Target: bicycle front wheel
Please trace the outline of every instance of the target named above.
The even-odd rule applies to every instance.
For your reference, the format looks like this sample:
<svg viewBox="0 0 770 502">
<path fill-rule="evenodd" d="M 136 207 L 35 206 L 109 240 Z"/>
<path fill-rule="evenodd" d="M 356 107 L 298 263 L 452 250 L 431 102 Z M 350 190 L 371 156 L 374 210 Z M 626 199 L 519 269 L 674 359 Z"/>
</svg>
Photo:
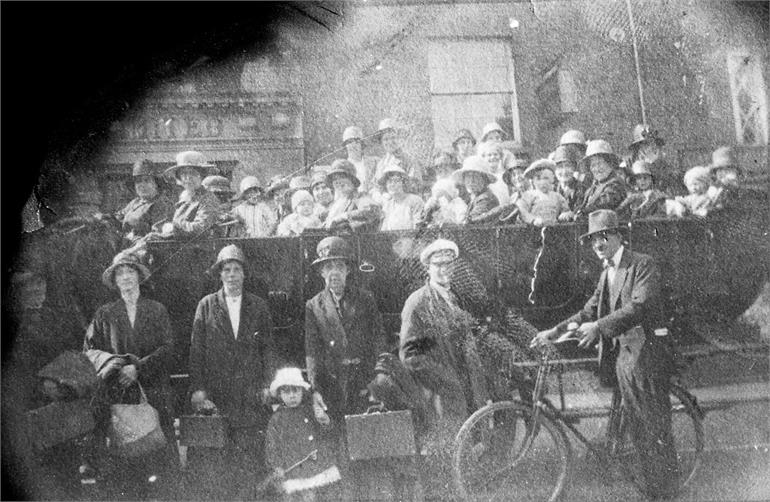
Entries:
<svg viewBox="0 0 770 502">
<path fill-rule="evenodd" d="M 535 418 L 530 407 L 518 402 L 506 401 L 490 404 L 480 409 L 467 419 L 456 436 L 453 455 L 453 475 L 456 488 L 463 500 L 506 501 L 554 501 L 558 499 L 568 481 L 571 458 L 571 452 L 564 430 L 547 416 L 540 414 Z"/>
<path fill-rule="evenodd" d="M 697 407 L 694 397 L 687 391 L 679 385 L 673 384 L 671 388 L 672 402 L 672 432 L 678 459 L 680 474 L 680 486 L 685 487 L 693 478 L 701 462 L 704 445 L 703 420 L 702 411 Z"/>
</svg>

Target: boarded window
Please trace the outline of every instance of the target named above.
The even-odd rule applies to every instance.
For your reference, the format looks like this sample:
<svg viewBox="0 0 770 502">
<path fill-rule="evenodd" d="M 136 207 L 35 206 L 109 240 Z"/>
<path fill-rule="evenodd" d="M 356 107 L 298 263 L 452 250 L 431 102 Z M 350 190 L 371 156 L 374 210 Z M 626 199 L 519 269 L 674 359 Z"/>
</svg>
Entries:
<svg viewBox="0 0 770 502">
<path fill-rule="evenodd" d="M 462 128 L 470 129 L 477 137 L 485 124 L 493 121 L 498 122 L 515 140 L 520 138 L 517 104 L 515 90 L 513 61 L 508 43 L 502 40 L 462 41 L 439 40 L 429 42 L 428 58 L 432 104 L 432 113 L 436 146 L 449 146 L 456 131 Z"/>
<path fill-rule="evenodd" d="M 766 94 L 761 65 L 759 58 L 749 54 L 735 53 L 728 57 L 728 71 L 732 100 L 737 142 L 743 145 L 768 145 L 768 115 Z"/>
</svg>

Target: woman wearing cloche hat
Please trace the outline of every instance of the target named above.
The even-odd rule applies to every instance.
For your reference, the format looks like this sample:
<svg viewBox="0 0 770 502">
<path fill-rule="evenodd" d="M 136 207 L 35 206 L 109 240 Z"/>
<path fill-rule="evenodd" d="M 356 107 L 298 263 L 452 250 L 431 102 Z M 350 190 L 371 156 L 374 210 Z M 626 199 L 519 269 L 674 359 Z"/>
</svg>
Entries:
<svg viewBox="0 0 770 502">
<path fill-rule="evenodd" d="M 472 224 L 483 223 L 487 214 L 492 210 L 500 205 L 497 197 L 489 190 L 489 185 L 495 182 L 498 178 L 490 171 L 488 162 L 478 156 L 471 156 L 464 160 L 462 168 L 453 173 L 453 178 L 456 183 L 464 185 L 468 191 L 471 199 L 468 208 L 465 224 Z"/>
<path fill-rule="evenodd" d="M 160 191 L 162 186 L 161 178 L 154 169 L 152 163 L 146 160 L 142 160 L 135 163 L 132 170 L 132 178 L 136 196 L 122 209 L 116 213 L 116 217 L 121 224 L 124 235 L 129 242 L 133 243 L 139 238 L 149 233 L 154 225 L 168 220 L 174 211 L 173 203 Z"/>
<path fill-rule="evenodd" d="M 120 298 L 98 308 L 86 332 L 84 346 L 85 352 L 104 385 L 98 399 L 100 408 L 97 414 L 100 421 L 97 431 L 103 435 L 109 420 L 109 405 L 121 403 L 136 403 L 143 391 L 151 405 L 158 411 L 161 427 L 166 438 L 167 446 L 156 452 L 145 455 L 130 469 L 126 469 L 125 475 L 135 477 L 136 485 L 143 485 L 150 475 L 162 477 L 177 458 L 171 405 L 170 373 L 175 360 L 174 341 L 169 314 L 161 303 L 144 297 L 139 287 L 150 275 L 149 269 L 132 253 L 124 251 L 115 256 L 111 264 L 102 275 L 102 282 L 119 293 Z"/>
<path fill-rule="evenodd" d="M 193 322 L 189 356 L 190 390 L 190 401 L 193 411 L 217 409 L 221 414 L 227 416 L 229 425 L 225 447 L 221 450 L 190 448 L 188 458 L 192 471 L 215 479 L 219 489 L 224 490 L 250 483 L 258 476 L 263 457 L 261 443 L 262 433 L 269 417 L 269 409 L 263 404 L 267 402 L 267 390 L 274 371 L 273 354 L 271 348 L 272 322 L 266 301 L 244 289 L 244 283 L 248 265 L 246 256 L 238 246 L 231 244 L 221 249 L 211 270 L 221 281 L 222 288 L 202 298 L 198 304 Z M 235 494 L 224 491 L 213 495 L 217 498 L 233 499 Z M 232 462 L 223 462 L 228 457 Z"/>
<path fill-rule="evenodd" d="M 609 209 L 614 210 L 626 199 L 626 190 L 623 184 L 614 174 L 619 165 L 619 158 L 614 154 L 610 145 L 607 141 L 599 139 L 588 141 L 585 155 L 581 162 L 589 167 L 593 178 L 592 184 L 586 191 L 582 202 L 575 212 L 575 219 L 585 218 L 591 212 L 601 209 Z"/>
</svg>

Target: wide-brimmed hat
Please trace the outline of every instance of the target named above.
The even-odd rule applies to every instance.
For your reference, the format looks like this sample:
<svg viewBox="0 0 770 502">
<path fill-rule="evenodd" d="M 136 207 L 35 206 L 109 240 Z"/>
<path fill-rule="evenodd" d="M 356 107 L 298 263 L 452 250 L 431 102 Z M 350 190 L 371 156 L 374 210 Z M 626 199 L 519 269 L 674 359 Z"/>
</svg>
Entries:
<svg viewBox="0 0 770 502">
<path fill-rule="evenodd" d="M 394 164 L 389 164 L 384 167 L 377 181 L 378 185 L 384 186 L 388 178 L 395 175 L 400 176 L 404 179 L 409 178 L 405 170 L 399 166 Z"/>
<path fill-rule="evenodd" d="M 424 248 L 420 254 L 420 260 L 422 264 L 427 265 L 429 264 L 430 257 L 437 252 L 446 251 L 451 251 L 454 255 L 455 260 L 459 255 L 459 250 L 457 244 L 450 240 L 441 238 L 434 241 Z"/>
<path fill-rule="evenodd" d="M 240 181 L 238 194 L 234 198 L 233 200 L 238 200 L 242 199 L 248 190 L 252 189 L 256 189 L 263 193 L 264 190 L 260 181 L 256 176 L 246 176 Z"/>
<path fill-rule="evenodd" d="M 550 169 L 551 171 L 555 171 L 556 167 L 555 163 L 547 159 L 539 159 L 534 162 L 528 167 L 525 170 L 523 174 L 525 178 L 530 178 L 534 177 L 537 173 L 546 169 Z"/>
<path fill-rule="evenodd" d="M 490 122 L 483 127 L 481 136 L 480 141 L 486 141 L 486 136 L 493 131 L 497 131 L 501 133 L 502 139 L 507 138 L 507 134 L 498 123 L 494 122 Z"/>
<path fill-rule="evenodd" d="M 620 160 L 618 157 L 613 151 L 611 145 L 606 140 L 600 139 L 595 140 L 589 140 L 586 145 L 586 151 L 584 156 L 581 160 L 581 162 L 586 162 L 591 157 L 597 155 L 603 155 L 609 158 L 614 165 L 618 167 Z"/>
<path fill-rule="evenodd" d="M 605 231 L 620 231 L 625 229 L 626 227 L 620 226 L 618 216 L 615 211 L 606 209 L 600 209 L 590 213 L 588 217 L 588 231 L 584 234 L 580 236 L 580 241 L 584 243 L 588 238 L 594 234 Z"/>
<path fill-rule="evenodd" d="M 349 126 L 344 130 L 342 140 L 343 146 L 349 142 L 354 140 L 363 141 L 364 136 L 362 129 L 356 126 Z"/>
<path fill-rule="evenodd" d="M 455 148 L 457 143 L 462 139 L 470 139 L 473 145 L 476 145 L 476 140 L 470 130 L 466 129 L 461 129 L 457 131 L 453 138 L 452 147 Z"/>
<path fill-rule="evenodd" d="M 559 144 L 560 145 L 577 144 L 582 146 L 586 146 L 586 139 L 584 133 L 578 130 L 569 130 L 560 137 Z"/>
<path fill-rule="evenodd" d="M 279 369 L 269 387 L 269 391 L 272 397 L 278 397 L 278 390 L 284 386 L 289 386 L 300 387 L 306 390 L 310 389 L 310 384 L 304 380 L 300 369 L 295 367 L 288 367 Z"/>
<path fill-rule="evenodd" d="M 647 124 L 638 124 L 633 128 L 632 141 L 629 147 L 632 149 L 642 143 L 654 141 L 659 146 L 664 146 L 665 142 L 659 135 L 658 130 L 652 130 Z"/>
<path fill-rule="evenodd" d="M 455 171 L 452 175 L 454 181 L 459 184 L 464 182 L 464 174 L 471 172 L 481 173 L 490 184 L 496 182 L 497 178 L 490 170 L 488 162 L 481 157 L 476 155 L 468 157 L 464 160 L 462 168 Z"/>
<path fill-rule="evenodd" d="M 312 263 L 312 266 L 316 267 L 318 265 L 327 261 L 334 260 L 342 260 L 352 262 L 353 258 L 350 247 L 347 241 L 340 237 L 336 236 L 331 236 L 323 239 L 319 242 L 316 249 L 317 257 Z"/>
<path fill-rule="evenodd" d="M 332 182 L 334 176 L 343 175 L 351 179 L 357 189 L 360 185 L 360 181 L 356 175 L 356 168 L 351 162 L 346 159 L 336 159 L 332 164 L 330 169 L 326 176 L 326 182 L 329 187 L 333 187 Z"/>
<path fill-rule="evenodd" d="M 734 149 L 728 146 L 723 146 L 716 149 L 712 154 L 712 162 L 709 167 L 714 170 L 725 168 L 732 168 L 741 171 Z"/>
<path fill-rule="evenodd" d="M 649 163 L 643 160 L 639 159 L 633 163 L 631 169 L 632 176 L 648 175 L 652 177 L 653 175 Z"/>
<path fill-rule="evenodd" d="M 165 170 L 163 174 L 166 176 L 173 176 L 178 178 L 179 169 L 187 167 L 191 167 L 198 170 L 202 178 L 214 174 L 219 174 L 219 171 L 215 165 L 208 162 L 202 153 L 195 151 L 185 151 L 177 154 L 175 159 L 177 164 Z"/>
<path fill-rule="evenodd" d="M 139 280 L 140 283 L 146 280 L 150 275 L 150 270 L 140 261 L 139 257 L 132 253 L 124 251 L 122 251 L 115 256 L 110 266 L 106 268 L 102 275 L 102 283 L 108 287 L 114 289 L 116 288 L 114 280 L 114 273 L 117 268 L 122 265 L 127 265 L 135 268 L 138 272 L 140 277 Z"/>
<path fill-rule="evenodd" d="M 289 189 L 289 182 L 285 176 L 279 174 L 272 177 L 265 192 L 268 197 L 271 196 L 274 191 L 281 189 Z"/>
<path fill-rule="evenodd" d="M 211 273 L 218 273 L 221 266 L 229 261 L 238 261 L 245 270 L 246 262 L 245 255 L 241 249 L 234 244 L 230 244 L 221 249 L 218 254 L 215 263 L 210 268 Z"/>
<path fill-rule="evenodd" d="M 202 184 L 208 191 L 215 193 L 219 193 L 232 194 L 234 191 L 231 189 L 230 182 L 226 177 L 219 175 L 211 175 L 203 179 Z"/>
</svg>

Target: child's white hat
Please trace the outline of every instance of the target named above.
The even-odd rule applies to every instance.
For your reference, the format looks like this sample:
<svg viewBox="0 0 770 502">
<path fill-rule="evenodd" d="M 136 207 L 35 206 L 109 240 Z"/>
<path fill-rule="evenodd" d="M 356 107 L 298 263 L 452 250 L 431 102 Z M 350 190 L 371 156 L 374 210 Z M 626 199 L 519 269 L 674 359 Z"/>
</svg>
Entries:
<svg viewBox="0 0 770 502">
<path fill-rule="evenodd" d="M 282 368 L 277 371 L 274 379 L 271 384 L 269 390 L 272 397 L 277 397 L 278 389 L 283 386 L 292 386 L 304 388 L 306 390 L 310 390 L 310 384 L 305 381 L 299 368 L 293 367 L 289 367 L 285 368 Z"/>
<path fill-rule="evenodd" d="M 302 189 L 294 193 L 291 198 L 291 203 L 292 211 L 296 212 L 297 207 L 301 202 L 306 201 L 314 202 L 313 196 L 306 190 Z"/>
<path fill-rule="evenodd" d="M 707 183 L 709 183 L 711 179 L 711 171 L 706 167 L 700 166 L 696 166 L 691 168 L 685 173 L 684 177 L 684 181 L 685 185 L 689 185 L 696 180 L 701 180 Z"/>
</svg>

